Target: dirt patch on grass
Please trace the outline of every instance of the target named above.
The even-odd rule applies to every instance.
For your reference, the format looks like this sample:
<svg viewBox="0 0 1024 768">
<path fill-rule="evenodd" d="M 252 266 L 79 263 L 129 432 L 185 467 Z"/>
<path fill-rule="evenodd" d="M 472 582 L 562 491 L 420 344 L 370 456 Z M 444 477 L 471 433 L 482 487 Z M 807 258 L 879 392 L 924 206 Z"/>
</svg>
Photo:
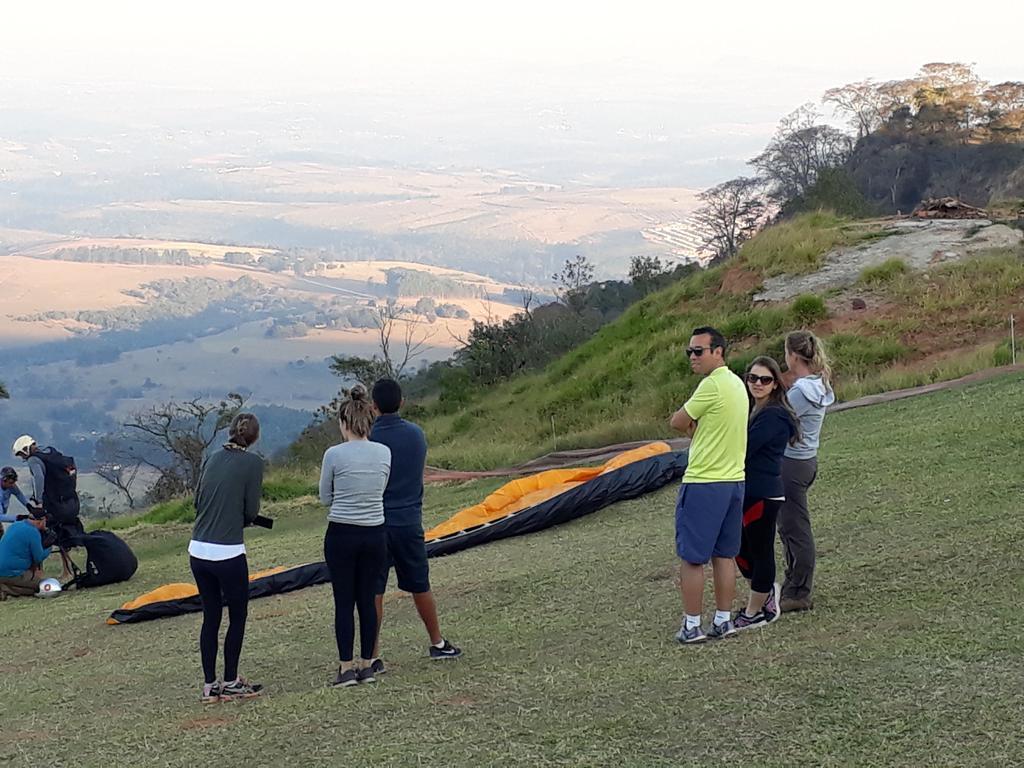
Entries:
<svg viewBox="0 0 1024 768">
<path fill-rule="evenodd" d="M 722 279 L 721 292 L 737 295 L 747 295 L 759 288 L 763 282 L 763 278 L 755 272 L 741 266 L 734 266 L 727 270 Z"/>
</svg>

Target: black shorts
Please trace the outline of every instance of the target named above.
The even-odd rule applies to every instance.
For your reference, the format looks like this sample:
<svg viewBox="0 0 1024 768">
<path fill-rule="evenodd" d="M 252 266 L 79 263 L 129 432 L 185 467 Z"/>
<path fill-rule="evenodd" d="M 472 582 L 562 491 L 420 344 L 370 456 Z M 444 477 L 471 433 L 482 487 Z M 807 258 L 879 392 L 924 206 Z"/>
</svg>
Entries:
<svg viewBox="0 0 1024 768">
<path fill-rule="evenodd" d="M 430 591 L 428 560 L 422 526 L 385 526 L 387 549 L 387 556 L 378 577 L 375 594 L 383 594 L 386 590 L 390 570 L 393 566 L 396 573 L 398 588 L 403 591 L 416 594 Z"/>
</svg>

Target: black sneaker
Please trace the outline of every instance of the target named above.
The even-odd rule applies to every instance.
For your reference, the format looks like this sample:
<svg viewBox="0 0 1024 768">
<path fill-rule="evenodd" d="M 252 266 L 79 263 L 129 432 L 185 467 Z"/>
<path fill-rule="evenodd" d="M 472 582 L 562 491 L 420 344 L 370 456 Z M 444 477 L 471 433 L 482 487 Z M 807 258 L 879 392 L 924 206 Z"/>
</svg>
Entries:
<svg viewBox="0 0 1024 768">
<path fill-rule="evenodd" d="M 728 620 L 719 624 L 712 624 L 711 628 L 707 633 L 708 639 L 723 639 L 735 635 L 737 632 L 736 626 L 732 620 Z"/>
<path fill-rule="evenodd" d="M 334 687 L 348 687 L 357 685 L 359 681 L 358 676 L 358 672 L 353 668 L 343 671 L 340 668 L 332 685 Z"/>
<path fill-rule="evenodd" d="M 225 683 L 221 685 L 219 694 L 221 698 L 227 700 L 251 698 L 261 695 L 263 685 L 252 684 L 240 676 L 237 680 L 231 683 Z"/>
<path fill-rule="evenodd" d="M 769 619 L 769 615 L 763 608 L 752 616 L 748 616 L 744 610 L 739 613 L 734 621 L 734 625 L 737 631 L 741 631 L 761 626 L 765 626 L 773 619 Z"/>
<path fill-rule="evenodd" d="M 430 646 L 429 655 L 432 660 L 449 659 L 454 659 L 460 657 L 463 652 L 446 640 L 443 640 L 443 645 L 439 648 L 433 645 Z"/>
<path fill-rule="evenodd" d="M 374 675 L 378 676 L 382 675 L 387 671 L 381 658 L 374 658 L 371 664 L 370 668 Z"/>
<path fill-rule="evenodd" d="M 361 684 L 364 683 L 375 683 L 376 679 L 371 665 L 359 670 L 357 674 L 357 682 Z"/>
<path fill-rule="evenodd" d="M 208 692 L 205 683 L 201 693 L 200 701 L 205 704 L 218 702 L 220 699 L 221 683 L 218 681 L 211 685 Z"/>
</svg>

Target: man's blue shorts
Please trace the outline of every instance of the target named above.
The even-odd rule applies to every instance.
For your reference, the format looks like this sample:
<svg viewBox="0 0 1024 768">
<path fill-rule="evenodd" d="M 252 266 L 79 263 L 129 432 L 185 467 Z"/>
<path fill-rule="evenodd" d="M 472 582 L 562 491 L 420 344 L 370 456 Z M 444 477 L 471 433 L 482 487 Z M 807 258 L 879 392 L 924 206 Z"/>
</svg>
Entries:
<svg viewBox="0 0 1024 768">
<path fill-rule="evenodd" d="M 401 526 L 385 526 L 387 549 L 387 556 L 378 575 L 375 594 L 385 594 L 389 573 L 392 566 L 396 572 L 398 589 L 414 594 L 430 592 L 429 569 L 423 529 L 419 525 Z"/>
<path fill-rule="evenodd" d="M 683 483 L 680 488 L 676 509 L 676 546 L 678 557 L 691 564 L 706 564 L 713 557 L 733 558 L 740 552 L 744 492 L 745 482 Z"/>
</svg>

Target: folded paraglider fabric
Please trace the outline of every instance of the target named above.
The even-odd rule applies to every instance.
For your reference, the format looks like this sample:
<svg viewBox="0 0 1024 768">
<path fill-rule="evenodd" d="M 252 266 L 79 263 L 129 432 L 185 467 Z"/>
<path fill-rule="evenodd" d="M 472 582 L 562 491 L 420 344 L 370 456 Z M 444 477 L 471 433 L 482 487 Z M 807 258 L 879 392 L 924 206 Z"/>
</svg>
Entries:
<svg viewBox="0 0 1024 768">
<path fill-rule="evenodd" d="M 617 502 L 637 497 L 661 488 L 685 473 L 687 452 L 673 452 L 667 443 L 655 442 L 621 454 L 599 467 L 551 470 L 511 481 L 491 494 L 479 504 L 461 511 L 425 533 L 428 557 L 438 557 L 499 539 L 530 533 L 575 519 Z M 163 585 L 127 603 L 110 615 L 107 624 L 125 624 L 202 610 L 196 585 L 185 583 Z M 250 575 L 250 599 L 286 592 L 330 581 L 325 562 L 318 562 L 291 567 L 279 567 Z"/>
</svg>

